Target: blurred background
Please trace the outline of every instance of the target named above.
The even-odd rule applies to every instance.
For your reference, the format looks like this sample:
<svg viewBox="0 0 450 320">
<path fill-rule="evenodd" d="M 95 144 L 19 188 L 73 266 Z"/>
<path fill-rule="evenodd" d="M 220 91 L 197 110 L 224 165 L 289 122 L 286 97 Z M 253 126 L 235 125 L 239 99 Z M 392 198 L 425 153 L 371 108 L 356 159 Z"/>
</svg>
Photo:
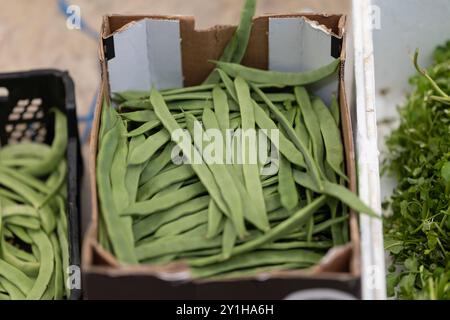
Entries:
<svg viewBox="0 0 450 320">
<path fill-rule="evenodd" d="M 69 71 L 75 82 L 78 113 L 79 117 L 88 119 L 99 82 L 98 43 L 97 33 L 100 28 L 103 14 L 174 14 L 195 16 L 197 29 L 202 29 L 221 24 L 237 24 L 244 0 L 124 0 L 0 0 L 0 68 L 0 72 L 4 72 L 42 68 L 56 68 Z M 258 0 L 257 14 L 307 12 L 347 13 L 350 9 L 349 0 Z M 84 29 L 72 30 L 66 27 L 67 8 L 71 5 L 79 6 Z M 81 121 L 80 130 L 86 141 L 87 134 L 84 130 L 85 122 Z"/>
</svg>

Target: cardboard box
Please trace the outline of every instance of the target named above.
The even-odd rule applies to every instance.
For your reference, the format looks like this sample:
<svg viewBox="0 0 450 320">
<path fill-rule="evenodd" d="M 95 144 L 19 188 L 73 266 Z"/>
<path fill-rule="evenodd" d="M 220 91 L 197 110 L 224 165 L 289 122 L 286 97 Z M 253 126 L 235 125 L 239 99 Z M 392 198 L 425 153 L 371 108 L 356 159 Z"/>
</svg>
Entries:
<svg viewBox="0 0 450 320">
<path fill-rule="evenodd" d="M 132 72 L 131 76 L 146 80 L 148 73 L 146 69 L 158 73 L 150 64 L 161 65 L 151 59 L 175 59 L 165 55 L 164 45 L 172 50 L 179 43 L 180 70 L 169 65 L 172 78 L 159 82 L 154 80 L 148 80 L 161 89 L 181 81 L 176 73 L 182 73 L 182 83 L 186 86 L 202 83 L 214 66 L 206 61 L 218 59 L 236 28 L 231 26 L 219 26 L 206 30 L 195 30 L 195 22 L 192 17 L 176 16 L 106 16 L 103 21 L 100 60 L 102 68 L 102 83 L 96 111 L 91 140 L 90 160 L 91 164 L 90 171 L 92 194 L 92 214 L 90 227 L 86 233 L 83 249 L 84 293 L 87 299 L 111 298 L 126 299 L 281 299 L 307 288 L 332 288 L 345 291 L 360 298 L 360 255 L 358 221 L 355 213 L 351 213 L 349 221 L 351 242 L 343 247 L 333 248 L 320 264 L 309 271 L 299 270 L 266 273 L 258 276 L 231 280 L 210 280 L 191 281 L 187 276 L 185 264 L 177 262 L 165 267 L 147 265 L 121 266 L 113 256 L 101 248 L 97 241 L 98 203 L 95 177 L 98 133 L 103 98 L 110 97 L 110 90 L 138 89 L 132 79 L 124 84 L 119 77 L 128 78 L 127 72 Z M 254 19 L 248 50 L 242 62 L 244 65 L 263 69 L 299 71 L 321 65 L 320 57 L 341 57 L 342 63 L 335 85 L 339 95 L 342 123 L 342 136 L 344 142 L 347 174 L 350 179 L 350 189 L 356 192 L 355 156 L 350 114 L 344 86 L 344 68 L 346 53 L 345 27 L 346 17 L 341 15 L 296 14 L 292 15 L 265 15 Z M 160 37 L 162 33 L 152 30 L 159 21 L 173 32 L 177 29 L 167 25 L 171 22 L 177 22 L 179 38 L 165 40 Z M 139 50 L 134 46 L 143 44 L 140 36 L 147 40 L 144 49 Z M 130 70 L 125 67 L 131 61 L 140 67 Z M 315 93 L 321 95 L 321 90 L 329 90 L 333 83 L 329 83 Z M 320 52 L 307 51 L 316 45 L 323 47 Z M 282 64 L 291 60 L 301 61 L 294 66 Z M 151 43 L 152 39 L 158 44 L 156 52 Z M 124 37 L 124 33 L 131 33 L 131 37 Z M 297 35 L 302 35 L 297 41 L 293 41 Z M 149 39 L 156 33 L 159 37 Z M 275 31 L 282 35 L 273 36 Z M 135 49 L 127 52 L 126 47 Z M 278 52 L 278 56 L 274 57 L 274 52 Z M 279 37 L 285 37 L 282 42 Z"/>
</svg>

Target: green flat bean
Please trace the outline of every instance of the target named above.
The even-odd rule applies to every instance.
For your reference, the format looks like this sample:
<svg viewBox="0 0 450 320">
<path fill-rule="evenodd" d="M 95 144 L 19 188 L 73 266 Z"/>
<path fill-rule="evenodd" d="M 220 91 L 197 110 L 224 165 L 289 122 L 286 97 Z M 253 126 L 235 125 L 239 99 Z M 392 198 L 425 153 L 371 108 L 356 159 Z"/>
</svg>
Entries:
<svg viewBox="0 0 450 320">
<path fill-rule="evenodd" d="M 35 192 L 39 193 L 43 192 L 48 194 L 52 191 L 50 188 L 45 185 L 45 183 L 38 179 L 30 175 L 22 173 L 19 171 L 10 168 L 0 167 L 0 171 L 3 171 L 18 182 L 22 183 L 27 186 L 34 189 L 36 191 Z"/>
<path fill-rule="evenodd" d="M 179 205 L 164 211 L 158 212 L 148 216 L 139 221 L 134 224 L 133 229 L 134 235 L 136 240 L 140 240 L 152 233 L 167 223 L 174 221 L 185 216 L 193 213 L 198 212 L 207 208 L 210 200 L 210 196 L 201 196 L 203 197 L 198 197 L 183 203 Z"/>
<path fill-rule="evenodd" d="M 16 226 L 12 225 L 8 225 L 7 228 L 22 241 L 27 244 L 31 245 L 33 242 L 32 240 L 26 231 L 21 227 Z"/>
<path fill-rule="evenodd" d="M 65 293 L 66 297 L 70 297 L 70 290 L 69 286 L 65 285 L 64 284 L 67 284 L 68 279 L 69 275 L 68 271 L 69 265 L 69 247 L 67 237 L 67 225 L 66 227 L 67 222 L 65 214 L 64 202 L 60 200 L 60 216 L 57 222 L 57 235 L 61 250 L 61 261 L 63 273 L 63 285 L 65 289 Z"/>
<path fill-rule="evenodd" d="M 232 220 L 238 234 L 242 238 L 246 235 L 246 231 L 244 221 L 243 205 L 236 185 L 237 181 L 233 177 L 227 167 L 219 164 L 211 163 L 213 164 L 207 164 L 218 186 L 221 190 L 222 195 L 228 210 L 222 211 Z M 186 115 L 187 127 L 192 133 L 194 130 L 194 126 L 199 124 L 190 115 Z M 204 121 L 208 122 L 207 117 L 214 118 L 214 114 L 211 110 L 205 109 L 203 115 Z M 199 128 L 205 138 L 206 136 L 207 142 L 212 140 L 208 133 L 203 131 L 203 128 Z M 196 142 L 194 138 L 194 143 Z"/>
<path fill-rule="evenodd" d="M 168 194 L 169 194 L 178 190 L 185 185 L 185 181 L 181 182 L 179 182 L 171 185 L 166 188 L 163 190 L 162 190 L 156 194 L 155 193 L 155 197 L 158 196 L 158 197 L 161 196 Z M 199 181 L 198 180 L 194 182 L 194 183 Z"/>
<path fill-rule="evenodd" d="M 160 126 L 161 124 L 161 122 L 160 121 L 156 119 L 157 120 L 153 120 L 146 122 L 137 128 L 133 130 L 132 130 L 126 134 L 126 137 L 133 137 L 137 136 L 142 135 Z"/>
<path fill-rule="evenodd" d="M 256 69 L 243 66 L 238 64 L 218 61 L 213 61 L 219 68 L 232 77 L 240 77 L 247 81 L 254 83 L 277 83 L 288 86 L 298 86 L 312 84 L 328 77 L 336 73 L 340 64 L 340 59 L 336 59 L 329 64 L 315 70 L 299 73 L 279 72 Z"/>
<path fill-rule="evenodd" d="M 184 93 L 171 95 L 167 95 L 163 96 L 166 103 L 176 101 L 180 101 L 180 100 L 184 101 L 189 100 L 212 100 L 212 93 L 210 92 L 187 92 L 189 93 Z"/>
<path fill-rule="evenodd" d="M 273 265 L 254 268 L 251 268 L 240 270 L 228 272 L 224 274 L 214 276 L 214 279 L 220 280 L 235 279 L 241 279 L 245 277 L 249 277 L 254 276 L 259 274 L 268 273 L 274 271 L 278 271 L 294 269 L 303 269 L 308 267 L 312 264 L 300 263 L 284 263 L 286 264 Z"/>
<path fill-rule="evenodd" d="M 189 165 L 181 165 L 169 170 L 164 172 L 151 179 L 145 184 L 140 187 L 138 191 L 138 201 L 143 201 L 149 199 L 157 193 L 167 187 L 175 183 L 185 181 L 185 180 L 195 176 L 195 173 Z"/>
<path fill-rule="evenodd" d="M 256 11 L 256 0 L 247 0 L 242 11 L 241 15 L 240 22 L 232 39 L 225 49 L 220 61 L 228 61 L 236 63 L 240 63 L 245 54 L 250 36 L 252 21 L 254 15 Z"/>
<path fill-rule="evenodd" d="M 62 112 L 55 108 L 51 110 L 55 115 L 55 136 L 51 146 L 51 151 L 40 162 L 35 165 L 23 168 L 22 172 L 36 176 L 44 176 L 52 172 L 56 167 L 65 154 L 68 138 L 67 119 Z"/>
<path fill-rule="evenodd" d="M 229 111 L 228 100 L 225 92 L 218 86 L 215 86 L 212 93 L 214 104 L 214 110 L 216 114 L 216 119 L 217 117 L 219 127 L 222 132 L 223 137 L 225 137 L 226 131 L 230 126 Z"/>
<path fill-rule="evenodd" d="M 112 129 L 116 123 L 118 119 L 116 115 L 116 111 L 107 103 L 106 99 L 104 99 L 102 107 L 101 120 L 101 125 L 99 131 L 99 143 L 100 145 L 102 139 L 108 131 Z"/>
<path fill-rule="evenodd" d="M 286 131 L 289 137 L 295 145 L 301 152 L 307 165 L 308 169 L 311 173 L 315 182 L 320 190 L 322 190 L 323 186 L 319 169 L 316 164 L 308 149 L 298 137 L 295 131 L 279 109 L 270 101 L 260 89 L 252 85 L 253 90 L 259 95 L 260 95 L 268 106 L 271 111 L 275 116 Z"/>
<path fill-rule="evenodd" d="M 151 109 L 152 107 L 149 101 L 148 100 L 136 99 L 131 99 L 133 100 L 128 100 L 121 103 L 118 108 L 121 113 L 123 109 L 127 110 L 140 110 Z M 102 122 L 103 124 L 103 120 L 102 118 Z"/>
<path fill-rule="evenodd" d="M 129 90 L 127 91 L 126 91 L 118 93 L 114 93 L 114 99 L 120 101 L 135 100 L 148 98 L 149 94 L 149 92 L 147 91 Z"/>
<path fill-rule="evenodd" d="M 290 164 L 285 157 L 281 156 L 280 161 L 279 171 L 278 178 L 278 191 L 280 195 L 281 204 L 288 210 L 292 210 L 297 206 L 299 199 L 296 185 L 292 175 L 292 169 Z"/>
<path fill-rule="evenodd" d="M 10 300 L 10 298 L 9 294 L 7 294 L 0 292 L 0 301 L 6 301 Z"/>
<path fill-rule="evenodd" d="M 166 224 L 162 226 L 158 229 L 154 235 L 155 238 L 161 238 L 169 236 L 174 236 L 185 232 L 195 228 L 202 224 L 206 224 L 208 219 L 207 211 L 205 210 L 178 219 L 172 222 Z"/>
<path fill-rule="evenodd" d="M 4 261 L 8 263 L 12 266 L 23 272 L 23 273 L 32 278 L 38 274 L 40 263 L 36 261 L 32 262 L 28 261 L 24 261 L 15 255 L 16 251 L 25 252 L 18 249 L 11 245 L 7 246 L 6 244 L 8 243 L 4 238 L 1 240 L 2 252 Z M 11 250 L 11 247 L 16 249 Z"/>
<path fill-rule="evenodd" d="M 162 90 L 160 91 L 163 96 L 170 95 L 182 94 L 186 93 L 197 92 L 208 91 L 213 89 L 216 85 L 217 84 L 202 84 L 204 85 L 200 85 L 188 87 L 179 88 Z"/>
<path fill-rule="evenodd" d="M 140 185 L 143 185 L 149 181 L 159 173 L 165 166 L 171 162 L 172 158 L 172 152 L 176 144 L 171 142 L 166 145 L 161 153 L 155 157 L 151 159 L 144 169 L 140 177 Z"/>
<path fill-rule="evenodd" d="M 118 143 L 111 166 L 111 171 L 110 175 L 112 195 L 117 210 L 120 212 L 129 205 L 128 193 L 126 183 L 127 164 L 128 150 L 128 146 L 127 139 L 124 134 L 127 131 L 122 121 L 119 119 L 116 127 L 118 138 Z"/>
<path fill-rule="evenodd" d="M 332 247 L 333 247 L 333 243 L 330 241 L 317 241 L 313 242 L 303 241 L 294 241 L 290 242 L 281 242 L 273 243 L 263 246 L 262 249 L 273 250 L 279 250 L 300 249 L 328 249 Z"/>
<path fill-rule="evenodd" d="M 297 102 L 300 107 L 308 133 L 312 143 L 313 154 L 316 161 L 318 165 L 319 170 L 322 176 L 325 177 L 325 171 L 323 162 L 324 160 L 324 143 L 322 137 L 319 119 L 315 112 L 312 105 L 308 94 L 305 88 L 301 87 L 296 87 L 294 90 Z"/>
<path fill-rule="evenodd" d="M 241 118 L 239 117 L 240 118 L 235 118 L 230 120 L 230 129 L 235 130 L 241 126 Z"/>
<path fill-rule="evenodd" d="M 133 130 L 126 134 L 127 137 L 131 137 L 143 134 L 148 132 L 162 125 L 158 118 L 146 122 L 137 128 Z M 184 119 L 184 112 L 179 114 L 174 115 L 174 118 L 178 120 L 183 121 Z M 194 115 L 199 115 L 203 112 L 200 110 L 193 110 L 186 113 L 190 113 Z"/>
<path fill-rule="evenodd" d="M 5 278 L 0 277 L 0 282 L 3 286 L 8 294 L 11 300 L 25 300 L 26 296 L 25 295 L 14 283 L 10 281 Z"/>
<path fill-rule="evenodd" d="M 228 259 L 231 255 L 233 247 L 234 248 L 237 238 L 237 234 L 234 228 L 234 226 L 231 220 L 227 219 L 224 226 L 224 229 L 222 237 L 222 254 L 224 259 Z"/>
<path fill-rule="evenodd" d="M 44 144 L 33 142 L 34 143 L 27 142 L 23 142 L 18 144 L 11 144 L 3 146 L 0 150 L 0 162 L 3 162 L 5 160 L 12 160 L 22 158 L 33 157 L 31 158 L 41 159 L 49 154 L 51 150 L 50 146 Z"/>
<path fill-rule="evenodd" d="M 294 124 L 295 128 L 294 129 L 298 137 L 302 142 L 308 149 L 313 148 L 310 145 L 311 140 L 305 125 L 304 120 L 301 114 L 301 110 L 297 108 L 297 114 L 294 120 Z"/>
<path fill-rule="evenodd" d="M 38 230 L 41 228 L 40 220 L 36 217 L 33 217 L 13 216 L 5 220 L 5 223 L 18 226 L 23 227 L 27 229 Z"/>
<path fill-rule="evenodd" d="M 335 95 L 333 94 L 331 99 L 331 103 L 330 110 L 331 114 L 332 114 L 336 124 L 339 128 L 340 124 L 340 109 L 339 104 Z"/>
<path fill-rule="evenodd" d="M 129 238 L 122 231 L 117 229 L 121 226 L 121 218 L 118 213 L 113 202 L 107 200 L 112 193 L 110 175 L 113 160 L 113 156 L 116 150 L 118 143 L 118 131 L 113 128 L 105 134 L 105 135 L 102 139 L 97 158 L 97 181 L 101 212 L 104 219 L 107 232 L 116 256 L 123 263 L 137 263 L 136 257 L 134 256 L 133 243 L 129 243 Z"/>
<path fill-rule="evenodd" d="M 211 109 L 213 108 L 213 103 L 212 99 L 210 100 L 194 100 L 176 101 L 168 102 L 166 105 L 169 110 L 182 112 L 185 111 L 196 111 L 206 109 L 206 108 Z"/>
<path fill-rule="evenodd" d="M 280 153 L 288 159 L 292 163 L 303 168 L 306 168 L 305 160 L 302 154 L 289 139 L 285 136 L 283 132 L 279 132 L 279 141 L 273 140 L 272 135 L 269 134 L 268 138 L 272 140 L 272 142 L 278 144 L 279 149 Z M 259 105 L 254 102 L 253 104 L 254 106 L 255 121 L 259 128 L 269 130 L 279 130 L 277 126 L 264 111 Z"/>
<path fill-rule="evenodd" d="M 342 172 L 341 167 L 344 162 L 344 154 L 343 147 L 341 139 L 340 131 L 330 111 L 320 99 L 316 97 L 313 100 L 313 108 L 316 113 L 319 120 L 321 133 L 325 145 L 326 157 L 326 161 L 336 174 L 348 181 L 348 179 L 344 173 Z"/>
<path fill-rule="evenodd" d="M 250 36 L 252 21 L 254 15 L 256 10 L 256 0 L 246 0 L 244 7 L 241 14 L 240 22 L 232 38 L 224 50 L 219 60 L 222 61 L 240 63 L 246 51 L 248 43 Z M 203 84 L 217 83 L 219 80 L 217 74 L 213 71 L 208 77 Z"/>
<path fill-rule="evenodd" d="M 182 188 L 173 193 L 153 198 L 149 200 L 135 203 L 130 206 L 123 211 L 123 215 L 135 215 L 135 216 L 152 214 L 160 211 L 168 209 L 176 205 L 184 202 L 194 198 L 205 193 L 206 189 L 201 182 L 196 183 Z"/>
<path fill-rule="evenodd" d="M 273 228 L 263 235 L 255 239 L 246 242 L 233 248 L 231 255 L 230 257 L 249 252 L 268 243 L 273 242 L 280 238 L 306 221 L 321 207 L 326 203 L 326 196 L 320 196 L 310 204 L 296 212 L 289 218 L 285 220 Z M 220 255 L 215 255 L 209 257 L 190 261 L 189 264 L 194 267 L 199 267 L 217 263 L 224 258 Z"/>
<path fill-rule="evenodd" d="M 31 290 L 33 286 L 33 282 L 31 278 L 30 278 L 24 273 L 18 269 L 4 261 L 5 260 L 0 259 L 0 276 L 4 277 L 5 279 L 9 281 L 20 290 L 22 294 L 27 294 Z M 1 283 L 5 286 L 4 282 Z"/>
<path fill-rule="evenodd" d="M 144 264 L 161 265 L 166 264 L 174 260 L 177 256 L 178 255 L 173 254 L 171 255 L 166 255 L 158 257 L 142 260 L 141 263 Z"/>
<path fill-rule="evenodd" d="M 207 233 L 206 237 L 209 239 L 216 237 L 219 233 L 222 220 L 223 222 L 224 216 L 223 214 L 213 200 L 210 200 L 210 202 L 208 208 L 208 226 Z"/>
<path fill-rule="evenodd" d="M 128 165 L 126 173 L 125 183 L 128 191 L 129 204 L 136 202 L 137 195 L 139 184 L 139 180 L 143 169 L 145 165 L 144 164 L 136 165 L 131 165 L 129 159 L 130 161 L 130 156 L 133 151 L 139 146 L 145 143 L 145 137 L 142 135 L 138 136 L 132 137 L 129 143 L 128 154 Z"/>
<path fill-rule="evenodd" d="M 228 93 L 234 101 L 238 103 L 237 94 L 234 85 L 233 81 L 226 73 L 219 69 L 215 69 L 216 71 L 219 75 L 222 81 L 223 82 Z"/>
<path fill-rule="evenodd" d="M 36 300 L 41 298 L 49 284 L 51 278 L 54 270 L 54 253 L 51 242 L 47 235 L 45 233 L 38 231 L 29 231 L 29 235 L 37 246 L 39 251 L 41 264 L 40 263 L 39 273 L 31 289 L 27 294 L 27 300 Z"/>
<path fill-rule="evenodd" d="M 283 220 L 287 218 L 295 211 L 299 210 L 300 208 L 298 207 L 292 210 L 286 210 L 286 209 L 281 207 L 273 211 L 269 212 L 268 217 L 269 215 L 269 220 L 271 223 L 274 222 Z"/>
<path fill-rule="evenodd" d="M 55 181 L 50 184 L 50 189 L 46 196 L 45 197 L 39 204 L 39 208 L 40 208 L 46 205 L 60 190 L 63 186 L 66 180 L 67 174 L 67 165 L 65 161 L 61 161 L 58 167 L 57 173 L 56 176 Z"/>
<path fill-rule="evenodd" d="M 286 117 L 291 124 L 292 127 L 294 127 L 295 123 L 295 118 L 297 114 L 297 109 L 293 107 L 286 111 Z"/>
<path fill-rule="evenodd" d="M 183 258 L 198 257 L 207 256 L 217 254 L 221 252 L 220 249 L 212 248 L 214 249 L 208 249 L 192 251 L 184 252 L 177 255 L 179 258 Z"/>
<path fill-rule="evenodd" d="M 30 206 L 24 205 L 18 205 L 15 204 L 11 205 L 3 206 L 2 211 L 2 215 L 5 220 L 9 217 L 14 216 L 31 216 L 29 217 L 39 218 L 39 214 L 36 208 Z"/>
<path fill-rule="evenodd" d="M 53 284 L 54 300 L 61 300 L 64 295 L 64 270 L 62 269 L 61 250 L 57 237 L 54 233 L 50 236 L 50 240 L 53 248 L 54 256 L 54 265 Z M 52 288 L 51 284 L 52 282 L 49 283 L 48 289 Z"/>
<path fill-rule="evenodd" d="M 268 212 L 271 212 L 280 208 L 281 208 L 281 203 L 280 196 L 277 192 L 276 194 L 273 194 L 269 195 L 265 198 L 266 208 Z"/>
<path fill-rule="evenodd" d="M 8 174 L 1 170 L 0 171 L 0 184 L 4 185 L 24 198 L 27 202 L 31 204 L 37 208 L 42 200 L 42 196 L 26 185 L 18 181 L 13 178 Z M 55 220 L 50 208 L 49 209 L 48 205 L 43 207 L 39 211 L 42 225 L 44 229 L 48 234 L 54 230 L 55 226 Z"/>
<path fill-rule="evenodd" d="M 211 197 L 212 197 L 222 211 L 226 211 L 227 208 L 225 204 L 220 191 L 211 172 L 205 164 L 192 164 L 192 168 L 206 188 Z M 153 89 L 150 99 L 154 107 L 156 113 L 166 129 L 171 133 L 181 128 L 170 113 L 166 105 L 162 96 L 157 91 Z M 201 157 L 197 150 L 190 145 L 188 148 L 181 143 L 177 143 L 185 155 L 189 156 L 193 153 L 194 158 L 201 158 Z"/>
<path fill-rule="evenodd" d="M 136 111 L 125 113 L 120 113 L 120 116 L 125 119 L 135 122 L 148 122 L 153 120 L 157 120 L 157 118 L 153 110 L 142 110 L 140 111 Z"/>
<path fill-rule="evenodd" d="M 369 207 L 360 200 L 357 195 L 345 187 L 338 184 L 326 181 L 322 182 L 324 186 L 322 191 L 320 192 L 314 182 L 308 174 L 295 170 L 293 170 L 294 179 L 296 183 L 317 193 L 322 193 L 337 199 L 344 203 L 356 211 L 367 214 L 372 217 L 380 218 L 370 207 Z"/>
<path fill-rule="evenodd" d="M 259 226 L 263 232 L 270 229 L 270 227 L 266 213 L 264 198 L 261 184 L 258 163 L 254 164 L 250 163 L 250 159 L 251 155 L 249 153 L 251 147 L 248 140 L 243 135 L 242 140 L 243 169 L 243 173 L 246 189 L 255 208 L 259 218 Z M 242 129 L 244 132 L 250 130 L 255 130 L 255 122 L 254 109 L 252 106 L 252 102 L 248 85 L 243 79 L 239 77 L 235 79 L 235 86 L 241 109 Z"/>
<path fill-rule="evenodd" d="M 9 252 L 19 259 L 25 262 L 38 262 L 37 259 L 33 255 L 26 251 L 22 250 L 19 248 L 6 241 L 1 245 L 6 249 L 3 249 Z"/>
<path fill-rule="evenodd" d="M 221 244 L 221 239 L 218 237 L 211 239 L 205 239 L 206 228 L 200 228 L 200 235 L 194 235 L 187 233 L 175 236 L 167 237 L 139 245 L 135 249 L 137 257 L 140 261 L 151 258 L 171 254 L 176 254 L 189 251 L 213 248 L 219 247 Z"/>
<path fill-rule="evenodd" d="M 25 201 L 22 196 L 18 195 L 19 194 L 14 193 L 2 188 L 0 188 L 0 196 L 5 198 L 8 199 L 13 200 L 19 202 L 23 202 Z"/>
<path fill-rule="evenodd" d="M 305 263 L 314 264 L 319 262 L 323 255 L 310 251 L 296 249 L 298 250 L 272 251 L 262 251 L 250 252 L 245 255 L 236 256 L 219 264 L 202 267 L 195 267 L 191 269 L 192 275 L 195 278 L 201 278 L 208 277 L 230 271 L 235 270 L 264 265 L 268 265 L 288 263 Z"/>
<path fill-rule="evenodd" d="M 315 224 L 312 233 L 313 235 L 318 234 L 331 228 L 333 225 L 338 224 L 344 222 L 348 220 L 348 216 L 346 215 L 341 217 L 333 219 L 330 219 L 324 222 L 317 224 Z M 296 232 L 285 236 L 282 238 L 283 240 L 294 239 L 299 239 L 306 238 L 308 232 L 306 231 L 299 231 L 301 232 Z"/>
<path fill-rule="evenodd" d="M 272 194 L 277 194 L 278 192 L 278 186 L 269 186 L 271 187 L 267 187 L 263 189 L 263 192 L 265 199 L 269 196 L 274 195 Z"/>
<path fill-rule="evenodd" d="M 129 161 L 131 165 L 137 165 L 142 164 L 149 160 L 155 153 L 159 149 L 163 146 L 170 141 L 170 134 L 164 129 L 148 137 L 145 142 L 136 147 L 130 154 L 130 158 Z"/>
<path fill-rule="evenodd" d="M 292 102 L 296 100 L 295 95 L 290 93 L 267 93 L 266 95 L 273 103 L 286 102 Z M 260 102 L 264 102 L 262 98 L 258 95 L 254 93 L 252 93 L 252 99 L 259 103 Z"/>
<path fill-rule="evenodd" d="M 273 185 L 277 183 L 278 181 L 278 176 L 271 176 L 273 177 L 269 177 L 263 181 L 262 182 L 262 187 L 265 188 Z"/>
</svg>

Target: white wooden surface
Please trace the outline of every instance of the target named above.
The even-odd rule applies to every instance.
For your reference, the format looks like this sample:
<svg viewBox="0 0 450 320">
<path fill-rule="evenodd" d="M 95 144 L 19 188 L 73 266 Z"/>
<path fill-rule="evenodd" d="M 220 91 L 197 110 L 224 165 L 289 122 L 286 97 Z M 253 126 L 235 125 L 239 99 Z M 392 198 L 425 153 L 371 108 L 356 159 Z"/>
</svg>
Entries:
<svg viewBox="0 0 450 320">
<path fill-rule="evenodd" d="M 355 72 L 357 125 L 356 126 L 356 149 L 359 192 L 359 197 L 381 216 L 380 187 L 377 140 L 377 129 L 375 103 L 375 84 L 372 33 L 371 4 L 370 0 L 353 0 L 353 37 Z M 385 271 L 383 241 L 383 231 L 381 219 L 371 218 L 363 214 L 360 216 L 362 271 L 362 299 L 371 300 L 386 299 Z"/>
</svg>

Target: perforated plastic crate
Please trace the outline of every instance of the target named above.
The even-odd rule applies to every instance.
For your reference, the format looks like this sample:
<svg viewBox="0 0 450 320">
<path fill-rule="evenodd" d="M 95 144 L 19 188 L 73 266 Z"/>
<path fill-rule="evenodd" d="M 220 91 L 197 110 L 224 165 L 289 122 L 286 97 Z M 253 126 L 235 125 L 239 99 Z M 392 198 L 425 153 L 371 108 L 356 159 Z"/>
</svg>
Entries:
<svg viewBox="0 0 450 320">
<path fill-rule="evenodd" d="M 69 262 L 70 266 L 80 267 L 80 249 L 79 206 L 82 166 L 77 124 L 74 84 L 68 73 L 56 70 L 37 70 L 33 71 L 8 73 L 0 74 L 0 147 L 7 144 L 18 143 L 25 141 L 33 141 L 51 144 L 54 136 L 54 119 L 49 112 L 51 108 L 56 107 L 67 115 L 68 123 L 68 143 L 66 156 L 68 168 L 67 184 L 68 194 L 66 206 L 67 210 L 69 249 Z M 72 289 L 70 299 L 81 299 L 81 289 Z"/>
</svg>

